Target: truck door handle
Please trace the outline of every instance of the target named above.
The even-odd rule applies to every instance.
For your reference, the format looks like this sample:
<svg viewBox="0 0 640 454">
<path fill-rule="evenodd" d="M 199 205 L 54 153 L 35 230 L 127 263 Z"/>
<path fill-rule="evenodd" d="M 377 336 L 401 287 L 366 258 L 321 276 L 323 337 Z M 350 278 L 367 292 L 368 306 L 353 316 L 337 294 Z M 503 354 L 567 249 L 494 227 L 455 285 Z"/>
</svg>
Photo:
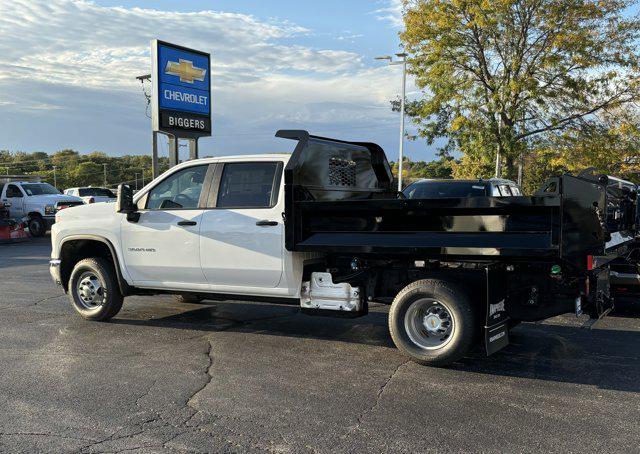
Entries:
<svg viewBox="0 0 640 454">
<path fill-rule="evenodd" d="M 258 226 L 277 226 L 279 222 L 275 221 L 263 220 L 260 220 L 256 222 L 257 227 Z"/>
<path fill-rule="evenodd" d="M 177 225 L 182 226 L 193 226 L 197 225 L 197 222 L 195 221 L 188 221 L 184 220 L 186 221 L 179 221 L 177 224 Z"/>
</svg>

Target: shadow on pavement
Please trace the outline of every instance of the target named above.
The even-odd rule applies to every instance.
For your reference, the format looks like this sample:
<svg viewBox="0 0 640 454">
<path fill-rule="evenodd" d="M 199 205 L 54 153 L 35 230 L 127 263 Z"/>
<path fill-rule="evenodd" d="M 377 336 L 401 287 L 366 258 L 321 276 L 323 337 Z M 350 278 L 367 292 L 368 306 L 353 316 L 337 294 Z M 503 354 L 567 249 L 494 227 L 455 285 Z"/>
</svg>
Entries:
<svg viewBox="0 0 640 454">
<path fill-rule="evenodd" d="M 597 388 L 640 393 L 640 331 L 631 331 L 596 329 L 588 329 L 570 326 L 531 324 L 523 324 L 510 333 L 510 345 L 494 355 L 487 358 L 477 354 L 471 358 L 467 358 L 453 368 L 463 371 L 550 381 L 591 385 Z"/>
<path fill-rule="evenodd" d="M 113 319 L 111 323 L 209 331 L 231 331 L 338 341 L 377 346 L 394 347 L 388 333 L 386 312 L 371 312 L 366 316 L 353 319 L 302 315 L 297 306 L 236 302 L 219 302 L 204 307 L 162 317 L 129 319 L 121 318 L 126 315 L 148 315 L 135 310 L 127 314 L 120 313 L 120 318 Z"/>
<path fill-rule="evenodd" d="M 640 393 L 640 331 L 589 329 L 571 326 L 531 324 L 524 323 L 511 332 L 511 342 L 508 347 L 488 358 L 479 350 L 451 368 L 463 372 L 592 385 L 598 388 Z M 233 302 L 223 302 L 173 315 L 152 319 L 114 319 L 112 323 L 207 331 L 228 331 L 354 343 L 373 346 L 394 348 L 388 332 L 386 312 L 374 311 L 364 317 L 353 319 L 308 316 L 299 313 L 297 307 Z"/>
</svg>

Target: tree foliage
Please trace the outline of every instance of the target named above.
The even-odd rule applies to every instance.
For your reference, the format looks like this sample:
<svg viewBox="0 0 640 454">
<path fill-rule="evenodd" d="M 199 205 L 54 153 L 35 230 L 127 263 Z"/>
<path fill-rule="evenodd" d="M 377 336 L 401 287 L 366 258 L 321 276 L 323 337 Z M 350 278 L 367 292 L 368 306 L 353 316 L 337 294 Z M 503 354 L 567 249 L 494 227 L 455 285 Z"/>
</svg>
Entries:
<svg viewBox="0 0 640 454">
<path fill-rule="evenodd" d="M 109 156 L 101 152 L 95 152 L 88 154 L 81 154 L 73 150 L 66 149 L 54 153 L 50 155 L 43 152 L 24 152 L 20 151 L 12 153 L 7 150 L 0 150 L 0 174 L 7 175 L 39 175 L 44 181 L 54 184 L 54 179 L 59 189 L 80 186 L 102 186 L 104 182 L 104 166 L 106 163 L 107 177 L 107 186 L 113 187 L 122 182 L 126 182 L 135 187 L 137 183 L 140 188 L 143 181 L 149 182 L 152 176 L 151 165 L 151 157 L 146 155 L 132 155 L 117 157 Z M 168 158 L 159 158 L 160 172 L 168 169 Z"/>
<path fill-rule="evenodd" d="M 456 164 L 452 157 L 444 157 L 437 160 L 428 162 L 422 161 L 413 161 L 407 157 L 403 158 L 403 187 L 416 180 L 425 178 L 434 179 L 447 179 L 452 178 L 452 167 Z M 398 162 L 392 162 L 391 165 L 394 176 L 398 176 Z"/>
<path fill-rule="evenodd" d="M 443 136 L 448 139 L 441 152 L 461 151 L 463 168 L 454 168 L 454 174 L 462 176 L 467 166 L 472 173 L 481 172 L 485 177 L 499 151 L 505 165 L 505 176 L 515 178 L 515 164 L 521 155 L 530 162 L 532 156 L 540 157 L 555 140 L 565 148 L 586 141 L 579 147 L 592 147 L 603 142 L 599 133 L 610 131 L 609 125 L 622 125 L 613 117 L 639 98 L 638 70 L 639 66 L 638 39 L 640 31 L 640 21 L 627 10 L 634 2 L 617 0 L 405 0 L 404 29 L 400 36 L 409 55 L 409 68 L 423 94 L 423 98 L 408 104 L 407 112 L 419 127 L 419 134 L 430 143 Z M 598 123 L 602 117 L 608 117 L 608 123 Z"/>
</svg>

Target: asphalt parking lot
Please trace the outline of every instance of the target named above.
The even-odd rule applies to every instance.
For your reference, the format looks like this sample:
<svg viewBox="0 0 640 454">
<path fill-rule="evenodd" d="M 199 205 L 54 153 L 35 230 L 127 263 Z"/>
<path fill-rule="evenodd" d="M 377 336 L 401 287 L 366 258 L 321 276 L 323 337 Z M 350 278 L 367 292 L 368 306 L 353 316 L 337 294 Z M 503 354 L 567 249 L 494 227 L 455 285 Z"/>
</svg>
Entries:
<svg viewBox="0 0 640 454">
<path fill-rule="evenodd" d="M 50 249 L 49 238 L 0 247 L 0 452 L 353 452 L 442 452 L 446 451 L 523 452 L 640 452 L 640 308 L 630 301 L 617 313 L 588 330 L 580 327 L 580 321 L 568 315 L 542 324 L 522 324 L 513 331 L 511 346 L 487 359 L 479 353 L 448 369 L 427 368 L 407 361 L 393 346 L 386 327 L 385 308 L 377 306 L 368 317 L 349 320 L 304 316 L 295 308 L 254 303 L 218 302 L 181 306 L 167 296 L 127 298 L 119 316 L 109 323 L 89 323 L 76 316 L 63 293 L 50 282 L 47 265 Z"/>
</svg>

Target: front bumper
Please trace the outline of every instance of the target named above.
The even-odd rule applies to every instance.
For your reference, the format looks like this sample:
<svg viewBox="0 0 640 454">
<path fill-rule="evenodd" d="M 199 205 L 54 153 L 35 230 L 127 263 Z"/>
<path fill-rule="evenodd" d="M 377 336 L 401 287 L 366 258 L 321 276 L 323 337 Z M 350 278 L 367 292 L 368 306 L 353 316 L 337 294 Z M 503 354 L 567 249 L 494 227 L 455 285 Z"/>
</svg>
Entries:
<svg viewBox="0 0 640 454">
<path fill-rule="evenodd" d="M 48 263 L 50 263 L 50 267 L 49 268 L 50 274 L 54 283 L 58 285 L 62 285 L 61 276 L 60 270 L 61 260 L 57 259 L 53 259 Z"/>
</svg>

